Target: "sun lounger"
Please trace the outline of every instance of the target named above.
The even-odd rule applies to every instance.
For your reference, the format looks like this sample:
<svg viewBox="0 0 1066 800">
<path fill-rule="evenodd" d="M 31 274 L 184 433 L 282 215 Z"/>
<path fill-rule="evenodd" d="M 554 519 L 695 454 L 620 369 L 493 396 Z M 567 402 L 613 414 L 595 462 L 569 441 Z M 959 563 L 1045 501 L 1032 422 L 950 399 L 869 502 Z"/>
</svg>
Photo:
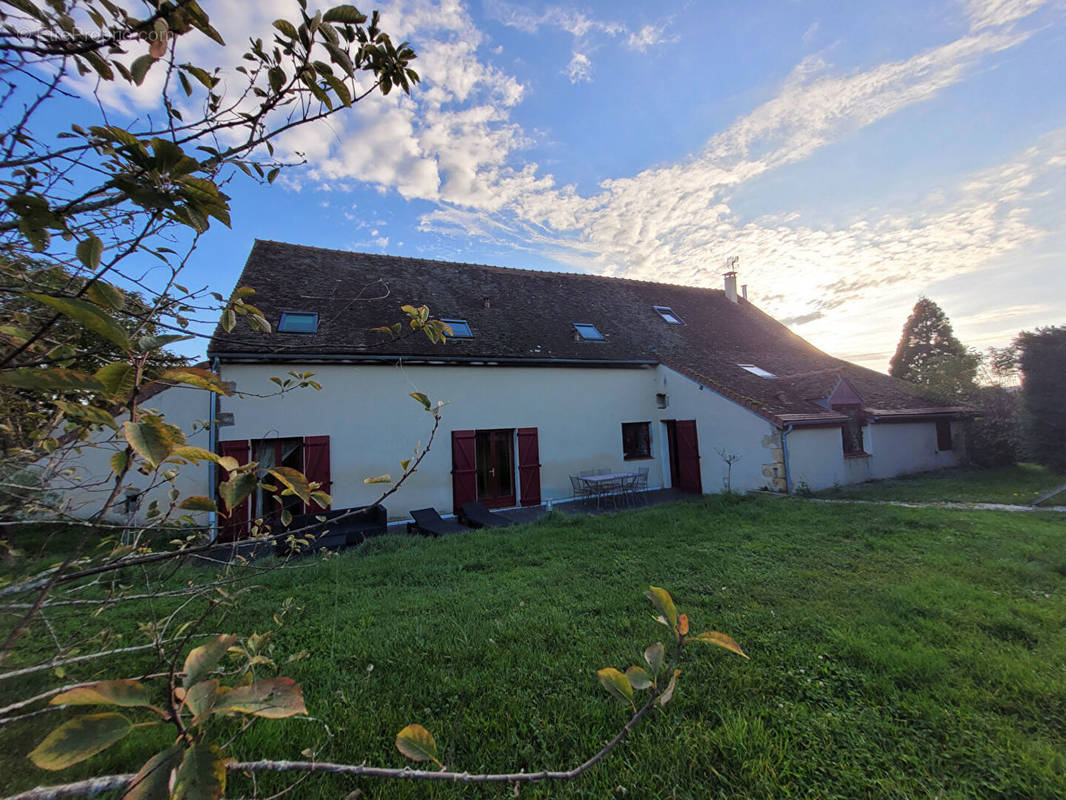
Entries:
<svg viewBox="0 0 1066 800">
<path fill-rule="evenodd" d="M 443 535 L 462 532 L 470 530 L 467 526 L 451 520 L 444 520 L 433 507 L 409 511 L 414 523 L 408 523 L 408 530 L 436 537 Z"/>
<path fill-rule="evenodd" d="M 503 513 L 490 511 L 483 503 L 471 501 L 462 504 L 459 517 L 465 523 L 476 528 L 503 527 L 517 524 L 514 519 Z"/>
</svg>

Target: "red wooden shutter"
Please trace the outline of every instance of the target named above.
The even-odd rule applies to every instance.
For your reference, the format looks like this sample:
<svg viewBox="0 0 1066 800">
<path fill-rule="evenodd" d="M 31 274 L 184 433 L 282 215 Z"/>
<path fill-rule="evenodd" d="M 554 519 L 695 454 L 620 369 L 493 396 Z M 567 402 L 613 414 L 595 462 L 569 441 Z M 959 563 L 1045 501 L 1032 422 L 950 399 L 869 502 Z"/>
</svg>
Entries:
<svg viewBox="0 0 1066 800">
<path fill-rule="evenodd" d="M 540 467 L 539 458 L 538 428 L 517 428 L 519 481 L 520 489 L 520 502 L 522 506 L 531 506 L 540 505 L 541 501 Z"/>
<path fill-rule="evenodd" d="M 249 524 L 251 516 L 251 496 L 234 509 L 228 517 L 218 515 L 219 541 L 232 541 L 245 538 L 249 535 Z M 250 461 L 250 442 L 246 440 L 233 440 L 231 441 L 219 441 L 219 455 L 233 457 L 242 466 Z M 226 470 L 218 467 L 217 474 L 217 481 L 218 485 L 229 478 Z M 219 497 L 215 499 L 220 509 L 224 508 L 224 504 Z"/>
<path fill-rule="evenodd" d="M 463 503 L 477 500 L 477 488 L 475 442 L 475 431 L 471 430 L 452 431 L 452 470 L 453 492 L 453 512 L 458 513 Z"/>
<path fill-rule="evenodd" d="M 700 462 L 696 420 L 678 421 L 676 423 L 676 431 L 677 435 L 679 472 L 678 488 L 684 491 L 702 494 Z"/>
<path fill-rule="evenodd" d="M 304 473 L 307 479 L 321 484 L 320 491 L 331 493 L 330 450 L 330 441 L 329 436 L 308 436 L 303 439 L 303 451 Z M 312 513 L 322 511 L 316 502 L 312 501 L 304 506 L 304 513 Z"/>
</svg>

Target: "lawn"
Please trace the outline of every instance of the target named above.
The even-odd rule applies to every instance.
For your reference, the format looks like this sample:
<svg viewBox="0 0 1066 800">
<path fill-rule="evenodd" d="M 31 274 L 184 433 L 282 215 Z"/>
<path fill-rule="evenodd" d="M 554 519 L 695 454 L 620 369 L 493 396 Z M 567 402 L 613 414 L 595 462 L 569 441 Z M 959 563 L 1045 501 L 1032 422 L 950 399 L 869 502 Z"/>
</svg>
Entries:
<svg viewBox="0 0 1066 800">
<path fill-rule="evenodd" d="M 216 630 L 249 633 L 273 627 L 269 616 L 290 596 L 299 609 L 275 635 L 279 654 L 311 653 L 283 669 L 302 683 L 312 720 L 258 721 L 232 748 L 236 758 L 297 758 L 310 746 L 325 760 L 403 767 L 392 741 L 402 726 L 417 721 L 435 733 L 449 767 L 472 772 L 572 767 L 594 752 L 628 719 L 627 709 L 598 687 L 595 669 L 636 663 L 645 647 L 663 636 L 643 595 L 650 583 L 668 588 L 697 631 L 710 627 L 732 634 L 752 658 L 748 662 L 715 647 L 691 645 L 675 699 L 595 769 L 573 783 L 526 787 L 522 797 L 604 798 L 963 797 L 1066 797 L 1066 521 L 1065 516 L 817 504 L 795 499 L 710 497 L 626 514 L 587 518 L 554 517 L 534 526 L 431 540 L 389 536 L 330 560 L 263 575 Z M 6 791 L 135 768 L 166 739 L 152 730 L 62 774 L 44 774 L 22 757 L 49 729 L 40 717 L 0 728 L 0 787 Z M 510 790 L 314 776 L 295 790 L 299 798 L 338 798 L 358 788 L 372 798 L 511 797 Z M 100 626 L 100 620 L 56 617 L 52 625 Z M 102 673 L 136 674 L 137 664 L 111 663 Z M 250 794 L 252 785 L 237 776 L 226 795 Z M 266 776 L 258 784 L 263 795 L 283 787 L 284 781 Z M 28 651 L 44 647 L 40 638 L 26 642 Z"/>
<path fill-rule="evenodd" d="M 909 502 L 960 502 L 1028 505 L 1042 494 L 1066 483 L 1066 475 L 1060 474 L 1039 465 L 1022 463 L 1014 466 L 982 470 L 955 468 L 840 487 L 816 493 L 817 497 L 832 499 L 893 500 Z M 1061 493 L 1044 504 L 1066 504 L 1066 493 Z"/>
</svg>

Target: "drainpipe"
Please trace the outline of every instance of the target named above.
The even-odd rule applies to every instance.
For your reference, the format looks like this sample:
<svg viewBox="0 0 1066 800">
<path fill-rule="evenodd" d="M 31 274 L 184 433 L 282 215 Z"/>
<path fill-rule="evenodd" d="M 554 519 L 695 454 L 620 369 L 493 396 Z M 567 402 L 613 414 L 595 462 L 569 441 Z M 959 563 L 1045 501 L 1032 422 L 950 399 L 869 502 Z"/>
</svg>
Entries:
<svg viewBox="0 0 1066 800">
<path fill-rule="evenodd" d="M 784 463 L 786 486 L 786 494 L 792 494 L 792 485 L 790 472 L 789 459 L 787 440 L 788 434 L 792 432 L 794 426 L 790 424 L 782 433 L 782 446 Z"/>
<path fill-rule="evenodd" d="M 218 444 L 217 422 L 219 403 L 218 396 L 213 392 L 207 392 L 209 399 L 208 431 L 209 435 L 209 451 L 217 454 Z M 217 469 L 213 463 L 207 461 L 208 479 L 208 496 L 214 501 L 217 494 L 216 482 L 217 478 Z M 209 539 L 212 543 L 217 539 L 218 531 L 218 525 L 217 512 L 209 512 L 209 526 L 208 531 Z M 220 363 L 216 355 L 212 365 L 212 371 L 219 375 Z"/>
</svg>

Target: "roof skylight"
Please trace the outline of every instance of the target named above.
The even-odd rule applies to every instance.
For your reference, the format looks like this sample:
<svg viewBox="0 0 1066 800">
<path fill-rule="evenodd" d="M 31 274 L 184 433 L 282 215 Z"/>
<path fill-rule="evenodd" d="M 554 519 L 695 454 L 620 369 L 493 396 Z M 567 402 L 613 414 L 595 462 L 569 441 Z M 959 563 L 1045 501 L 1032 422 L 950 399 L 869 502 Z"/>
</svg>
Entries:
<svg viewBox="0 0 1066 800">
<path fill-rule="evenodd" d="M 765 379 L 775 379 L 777 376 L 753 364 L 738 364 L 737 366 L 747 371 L 752 374 Z"/>
<path fill-rule="evenodd" d="M 592 323 L 573 323 L 574 328 L 578 332 L 582 339 L 596 341 L 603 341 L 605 337 Z"/>
<path fill-rule="evenodd" d="M 659 306 L 653 306 L 654 310 L 668 323 L 673 324 L 683 324 L 683 320 L 669 307 Z"/>
<path fill-rule="evenodd" d="M 440 321 L 448 325 L 453 330 L 450 335 L 446 334 L 446 338 L 473 338 L 472 330 L 467 320 L 463 319 L 447 319 L 441 318 Z"/>
<path fill-rule="evenodd" d="M 283 311 L 278 326 L 278 332 L 299 333 L 316 333 L 318 324 L 318 314 L 315 312 L 293 311 Z"/>
</svg>

